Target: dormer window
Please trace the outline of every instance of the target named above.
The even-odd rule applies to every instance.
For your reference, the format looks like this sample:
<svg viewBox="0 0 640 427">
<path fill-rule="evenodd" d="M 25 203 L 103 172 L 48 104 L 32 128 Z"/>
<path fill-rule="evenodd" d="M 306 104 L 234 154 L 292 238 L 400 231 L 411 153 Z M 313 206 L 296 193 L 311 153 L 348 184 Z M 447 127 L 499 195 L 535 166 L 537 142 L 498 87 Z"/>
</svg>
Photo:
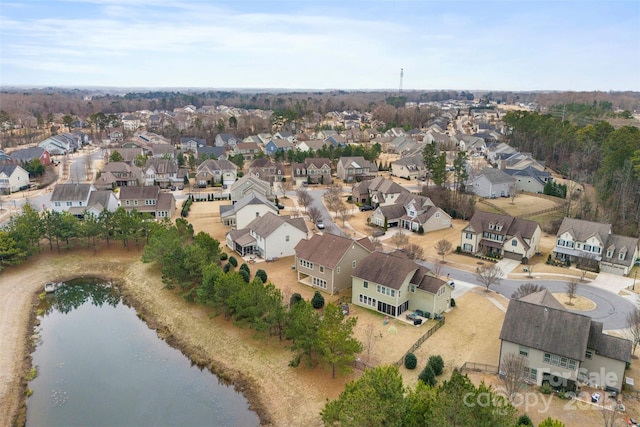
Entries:
<svg viewBox="0 0 640 427">
<path fill-rule="evenodd" d="M 489 230 L 494 230 L 494 225 L 493 223 L 489 223 Z"/>
<path fill-rule="evenodd" d="M 496 227 L 496 231 L 501 231 L 502 227 L 503 227 L 502 224 L 497 224 Z"/>
<path fill-rule="evenodd" d="M 606 256 L 607 258 L 611 258 L 613 255 L 613 250 L 609 249 L 610 250 L 607 250 Z"/>
<path fill-rule="evenodd" d="M 624 260 L 626 257 L 626 251 L 622 250 L 621 250 L 618 257 L 620 261 L 621 260 Z"/>
</svg>

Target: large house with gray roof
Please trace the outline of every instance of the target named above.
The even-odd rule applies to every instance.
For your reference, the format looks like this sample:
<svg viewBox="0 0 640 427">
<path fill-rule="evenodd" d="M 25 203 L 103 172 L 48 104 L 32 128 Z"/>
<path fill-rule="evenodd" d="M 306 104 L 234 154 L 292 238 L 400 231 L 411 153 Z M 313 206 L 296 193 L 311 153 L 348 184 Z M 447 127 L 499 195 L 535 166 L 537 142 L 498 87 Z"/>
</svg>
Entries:
<svg viewBox="0 0 640 427">
<path fill-rule="evenodd" d="M 362 181 L 353 186 L 352 191 L 352 198 L 355 203 L 368 204 L 374 206 L 384 206 L 394 204 L 400 195 L 408 192 L 408 190 L 391 180 L 380 176 L 371 179 Z"/>
<path fill-rule="evenodd" d="M 333 295 L 351 287 L 352 275 L 360 261 L 369 255 L 375 248 L 372 242 L 367 237 L 357 240 L 328 233 L 323 234 L 315 234 L 309 239 L 301 240 L 295 248 L 297 277 L 298 282 L 318 289 Z"/>
<path fill-rule="evenodd" d="M 423 196 L 413 194 L 405 191 L 396 198 L 393 204 L 378 206 L 369 219 L 369 223 L 381 227 L 399 227 L 417 232 L 421 229 L 426 233 L 451 227 L 451 217 L 442 209 L 434 205 L 430 198 Z"/>
<path fill-rule="evenodd" d="M 29 173 L 19 165 L 13 164 L 0 164 L 0 194 L 9 194 L 29 188 Z"/>
<path fill-rule="evenodd" d="M 207 159 L 198 165 L 195 176 L 196 184 L 198 187 L 202 188 L 216 184 L 231 185 L 236 181 L 237 173 L 237 166 L 231 162 L 225 159 L 213 160 L 215 159 Z"/>
<path fill-rule="evenodd" d="M 251 174 L 247 174 L 232 184 L 230 188 L 230 197 L 233 202 L 237 202 L 243 198 L 248 194 L 254 192 L 262 195 L 269 199 L 272 199 L 272 190 L 271 183 Z"/>
<path fill-rule="evenodd" d="M 519 192 L 542 193 L 547 182 L 552 182 L 553 178 L 549 172 L 539 170 L 531 166 L 528 166 L 523 169 L 504 169 L 504 172 L 511 176 L 515 179 L 516 190 Z"/>
<path fill-rule="evenodd" d="M 376 177 L 378 173 L 378 169 L 376 164 L 364 159 L 364 157 L 361 156 L 357 157 L 341 157 L 337 164 L 337 177 L 348 183 L 357 182 Z"/>
<path fill-rule="evenodd" d="M 421 310 L 426 312 L 439 314 L 450 308 L 452 287 L 427 268 L 412 261 L 402 251 L 395 251 L 390 253 L 374 252 L 359 262 L 353 274 L 352 283 L 352 304 L 377 311 L 392 317 L 399 317 L 407 311 Z"/>
<path fill-rule="evenodd" d="M 516 179 L 499 169 L 487 167 L 482 169 L 480 173 L 474 178 L 469 181 L 468 186 L 469 190 L 478 196 L 488 198 L 505 197 L 509 197 L 516 192 Z"/>
<path fill-rule="evenodd" d="M 600 271 L 621 275 L 628 275 L 639 255 L 639 239 L 637 238 L 612 234 L 612 225 L 565 217 L 557 233 L 556 244 L 553 251 L 555 258 L 565 262 L 569 261 L 580 266 L 588 267 L 593 264 L 598 264 Z"/>
<path fill-rule="evenodd" d="M 525 257 L 529 259 L 538 252 L 541 238 L 541 228 L 537 222 L 489 212 L 476 211 L 466 227 L 462 230 L 460 246 L 463 252 L 475 254 L 494 254 L 520 261 Z"/>
<path fill-rule="evenodd" d="M 327 158 L 306 158 L 303 163 L 291 163 L 292 177 L 298 187 L 304 183 L 313 184 L 323 184 L 328 185 L 332 184 L 331 171 L 332 173 L 331 161 Z"/>
<path fill-rule="evenodd" d="M 227 246 L 242 256 L 253 254 L 268 260 L 295 255 L 295 246 L 303 239 L 307 238 L 308 230 L 303 217 L 278 216 L 270 211 L 264 215 L 257 217 L 244 228 L 228 232 L 226 238 Z"/>
<path fill-rule="evenodd" d="M 37 146 L 35 147 L 30 147 L 17 150 L 11 152 L 10 156 L 11 162 L 18 164 L 23 165 L 32 161 L 36 159 L 43 165 L 49 165 L 51 162 L 50 154 L 47 150 Z"/>
<path fill-rule="evenodd" d="M 44 140 L 38 144 L 39 147 L 45 149 L 52 155 L 62 155 L 74 152 L 82 148 L 83 144 L 83 140 L 82 136 L 74 133 L 61 133 L 63 134 L 54 135 Z"/>
<path fill-rule="evenodd" d="M 595 387 L 619 392 L 624 384 L 626 363 L 632 359 L 632 344 L 629 340 L 603 333 L 603 324 L 579 313 L 567 311 L 546 289 L 517 300 L 511 300 L 507 309 L 500 336 L 500 372 L 505 372 L 504 361 L 506 356 L 511 354 L 522 356 L 527 365 L 522 374 L 524 378 L 538 385 L 548 382 L 551 386 L 574 390 L 580 382 Z"/>
<path fill-rule="evenodd" d="M 403 157 L 395 161 L 391 165 L 391 175 L 410 180 L 421 179 L 426 177 L 426 169 L 424 165 L 424 159 L 421 153 L 416 155 Z"/>
<path fill-rule="evenodd" d="M 68 212 L 77 217 L 82 218 L 88 213 L 98 216 L 104 210 L 114 212 L 118 207 L 118 201 L 113 192 L 108 190 L 98 190 L 91 184 L 68 183 L 66 184 L 57 184 L 54 189 L 51 198 L 52 210 L 59 213 Z"/>
</svg>

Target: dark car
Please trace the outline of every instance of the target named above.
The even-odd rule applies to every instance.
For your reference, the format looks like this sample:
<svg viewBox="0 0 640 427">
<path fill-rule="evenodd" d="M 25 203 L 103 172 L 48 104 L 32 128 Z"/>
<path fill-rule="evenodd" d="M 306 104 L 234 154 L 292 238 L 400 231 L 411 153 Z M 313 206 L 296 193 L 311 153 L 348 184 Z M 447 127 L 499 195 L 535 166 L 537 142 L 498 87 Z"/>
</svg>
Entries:
<svg viewBox="0 0 640 427">
<path fill-rule="evenodd" d="M 176 190 L 176 186 L 171 186 L 170 189 L 171 191 L 175 191 Z"/>
<path fill-rule="evenodd" d="M 184 189 L 184 185 L 183 184 L 179 184 L 181 185 L 178 185 L 177 189 L 179 190 L 183 190 Z"/>
<path fill-rule="evenodd" d="M 374 210 L 373 206 L 369 205 L 363 205 L 360 207 L 360 211 L 370 211 Z"/>
</svg>

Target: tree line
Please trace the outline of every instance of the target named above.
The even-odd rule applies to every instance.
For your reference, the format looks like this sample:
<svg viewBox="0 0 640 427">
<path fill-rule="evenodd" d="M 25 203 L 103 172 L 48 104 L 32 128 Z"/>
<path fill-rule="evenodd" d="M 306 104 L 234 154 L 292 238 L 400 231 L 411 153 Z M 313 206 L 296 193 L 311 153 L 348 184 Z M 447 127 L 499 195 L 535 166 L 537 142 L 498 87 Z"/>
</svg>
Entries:
<svg viewBox="0 0 640 427">
<path fill-rule="evenodd" d="M 264 337 L 277 337 L 280 341 L 287 340 L 291 343 L 289 347 L 295 354 L 290 366 L 297 366 L 302 360 L 309 366 L 320 364 L 330 367 L 333 378 L 338 373 L 350 371 L 355 355 L 363 350 L 362 344 L 352 336 L 358 318 L 345 317 L 340 307 L 330 303 L 320 312 L 309 302 L 294 293 L 287 302 L 281 290 L 267 280 L 265 270 L 258 270 L 252 279 L 249 265 L 243 264 L 236 270 L 238 263 L 237 258 L 223 254 L 217 241 L 202 231 L 194 236 L 192 226 L 182 219 L 178 219 L 175 225 L 164 223 L 153 231 L 142 255 L 142 262 L 157 264 L 162 274 L 162 280 L 166 287 L 179 290 L 187 301 L 204 305 L 212 308 L 214 315 L 224 315 L 226 320 L 233 320 L 236 325 L 252 329 Z"/>
<path fill-rule="evenodd" d="M 556 170 L 564 176 L 580 184 L 590 184 L 596 186 L 599 203 L 594 207 L 588 200 L 582 201 L 575 216 L 584 219 L 612 223 L 615 232 L 628 235 L 637 235 L 640 230 L 640 194 L 637 190 L 640 186 L 640 129 L 634 126 L 625 126 L 615 129 L 609 122 L 601 121 L 593 124 L 579 125 L 552 115 L 521 111 L 507 113 L 503 120 L 510 130 L 506 137 L 509 144 L 524 152 L 531 152 L 534 158 L 543 159 L 549 167 Z"/>
</svg>

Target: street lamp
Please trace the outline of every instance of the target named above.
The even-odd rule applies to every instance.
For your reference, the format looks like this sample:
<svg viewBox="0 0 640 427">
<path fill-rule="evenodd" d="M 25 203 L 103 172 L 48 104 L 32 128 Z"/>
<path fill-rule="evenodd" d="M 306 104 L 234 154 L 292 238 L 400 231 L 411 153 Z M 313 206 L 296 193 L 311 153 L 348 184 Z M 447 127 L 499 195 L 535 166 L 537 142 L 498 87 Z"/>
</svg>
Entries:
<svg viewBox="0 0 640 427">
<path fill-rule="evenodd" d="M 634 276 L 633 289 L 635 292 L 635 286 L 638 273 L 638 271 L 636 269 Z"/>
</svg>

